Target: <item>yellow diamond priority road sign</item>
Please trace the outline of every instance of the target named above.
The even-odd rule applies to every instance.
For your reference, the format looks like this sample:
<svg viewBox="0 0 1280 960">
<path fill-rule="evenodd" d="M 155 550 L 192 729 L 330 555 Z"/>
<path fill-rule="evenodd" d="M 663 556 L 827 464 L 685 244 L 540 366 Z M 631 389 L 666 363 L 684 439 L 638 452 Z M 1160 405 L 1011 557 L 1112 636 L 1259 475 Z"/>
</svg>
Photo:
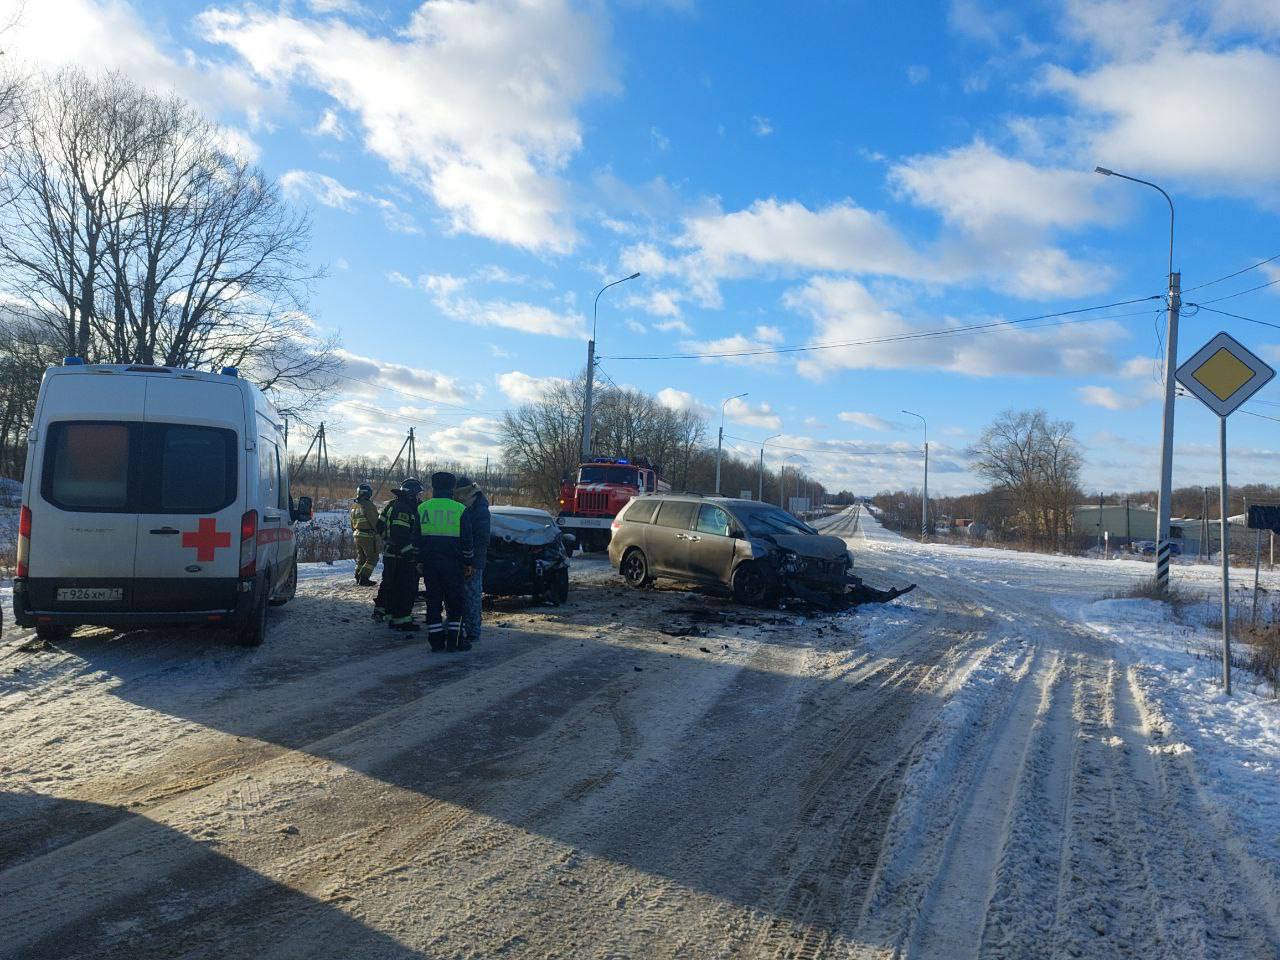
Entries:
<svg viewBox="0 0 1280 960">
<path fill-rule="evenodd" d="M 1221 332 L 1176 370 L 1176 380 L 1221 417 L 1226 417 L 1252 396 L 1275 376 L 1274 370 L 1227 333 Z"/>
</svg>

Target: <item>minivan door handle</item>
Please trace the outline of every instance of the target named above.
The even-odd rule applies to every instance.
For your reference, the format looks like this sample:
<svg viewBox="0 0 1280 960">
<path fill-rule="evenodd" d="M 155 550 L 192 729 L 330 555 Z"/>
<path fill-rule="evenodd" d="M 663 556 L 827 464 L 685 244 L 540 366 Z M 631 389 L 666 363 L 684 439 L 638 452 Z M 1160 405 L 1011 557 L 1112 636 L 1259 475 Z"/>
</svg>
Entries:
<svg viewBox="0 0 1280 960">
<path fill-rule="evenodd" d="M 281 521 L 281 517 L 278 515 L 264 515 L 262 519 L 264 523 L 278 523 Z"/>
<path fill-rule="evenodd" d="M 160 528 L 149 530 L 149 532 L 154 535 L 176 535 L 181 532 L 177 529 L 170 527 L 164 527 Z"/>
</svg>

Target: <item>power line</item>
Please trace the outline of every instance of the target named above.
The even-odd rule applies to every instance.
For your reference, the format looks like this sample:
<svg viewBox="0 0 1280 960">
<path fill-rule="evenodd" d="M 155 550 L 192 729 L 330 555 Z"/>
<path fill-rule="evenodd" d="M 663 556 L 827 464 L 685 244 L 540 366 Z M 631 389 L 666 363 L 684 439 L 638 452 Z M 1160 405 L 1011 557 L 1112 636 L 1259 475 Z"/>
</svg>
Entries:
<svg viewBox="0 0 1280 960">
<path fill-rule="evenodd" d="M 658 360 L 723 358 L 808 352 L 856 346 L 871 345 L 968 334 L 981 331 L 1032 323 L 1039 321 L 1070 317 L 1112 308 L 1163 299 L 1163 294 L 1011 320 L 994 321 L 957 327 L 941 328 L 855 340 L 819 342 L 801 346 L 788 346 L 729 351 L 711 351 L 692 353 L 653 355 L 609 356 L 609 360 Z M 1060 324 L 1042 324 L 1052 326 L 1078 322 L 1092 322 L 1138 315 L 1146 315 L 1146 311 L 1128 314 L 1067 320 Z"/>
<path fill-rule="evenodd" d="M 1214 303 L 1244 295 L 1250 293 L 1273 286 L 1280 283 L 1280 277 L 1266 283 L 1260 284 L 1240 291 L 1215 298 L 1205 303 Z"/>
<path fill-rule="evenodd" d="M 1261 320 L 1218 309 L 1202 304 L 1188 304 L 1198 309 L 1244 321 L 1276 329 L 1280 329 L 1280 324 Z"/>
<path fill-rule="evenodd" d="M 1233 278 L 1277 260 L 1280 259 L 1280 254 L 1277 254 L 1237 271 L 1183 290 L 1183 294 Z"/>
</svg>

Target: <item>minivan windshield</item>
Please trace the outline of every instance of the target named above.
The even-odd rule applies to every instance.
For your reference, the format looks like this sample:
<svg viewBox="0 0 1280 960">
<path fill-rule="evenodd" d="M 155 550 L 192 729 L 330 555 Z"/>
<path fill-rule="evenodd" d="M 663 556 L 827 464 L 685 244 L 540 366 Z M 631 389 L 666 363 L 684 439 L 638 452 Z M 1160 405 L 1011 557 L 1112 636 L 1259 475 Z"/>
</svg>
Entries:
<svg viewBox="0 0 1280 960">
<path fill-rule="evenodd" d="M 817 531 L 779 508 L 758 508 L 739 511 L 749 535 L 755 536 L 788 535 L 817 535 Z"/>
<path fill-rule="evenodd" d="M 638 487 L 637 468 L 626 466 L 604 465 L 581 466 L 579 478 L 579 483 L 605 483 Z"/>
</svg>

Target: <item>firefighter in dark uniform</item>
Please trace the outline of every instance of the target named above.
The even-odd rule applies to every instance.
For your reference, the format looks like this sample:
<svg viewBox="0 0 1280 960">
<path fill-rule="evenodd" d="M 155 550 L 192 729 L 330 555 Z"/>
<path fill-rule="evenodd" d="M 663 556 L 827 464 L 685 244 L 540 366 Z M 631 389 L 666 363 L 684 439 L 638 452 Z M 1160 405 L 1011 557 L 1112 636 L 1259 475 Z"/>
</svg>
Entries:
<svg viewBox="0 0 1280 960">
<path fill-rule="evenodd" d="M 350 507 L 350 522 L 355 546 L 356 556 L 355 578 L 358 585 L 365 586 L 373 586 L 377 584 L 370 578 L 378 562 L 378 532 L 379 514 L 372 499 L 373 491 L 371 485 L 365 481 L 356 488 L 356 496 Z"/>
<path fill-rule="evenodd" d="M 412 620 L 412 609 L 417 590 L 418 499 L 423 489 L 421 483 L 414 477 L 405 479 L 383 511 L 378 524 L 378 532 L 384 538 L 383 575 L 375 602 L 374 619 L 379 620 L 386 619 L 392 629 L 415 633 L 419 628 Z"/>
<path fill-rule="evenodd" d="M 419 555 L 426 587 L 426 615 L 428 638 L 433 651 L 470 650 L 471 644 L 462 634 L 462 621 L 465 614 L 464 580 L 474 575 L 471 519 L 463 505 L 453 498 L 456 482 L 454 474 L 442 472 L 431 475 L 432 497 L 418 506 L 420 525 Z M 442 603 L 447 614 L 447 622 L 442 615 Z"/>
</svg>

